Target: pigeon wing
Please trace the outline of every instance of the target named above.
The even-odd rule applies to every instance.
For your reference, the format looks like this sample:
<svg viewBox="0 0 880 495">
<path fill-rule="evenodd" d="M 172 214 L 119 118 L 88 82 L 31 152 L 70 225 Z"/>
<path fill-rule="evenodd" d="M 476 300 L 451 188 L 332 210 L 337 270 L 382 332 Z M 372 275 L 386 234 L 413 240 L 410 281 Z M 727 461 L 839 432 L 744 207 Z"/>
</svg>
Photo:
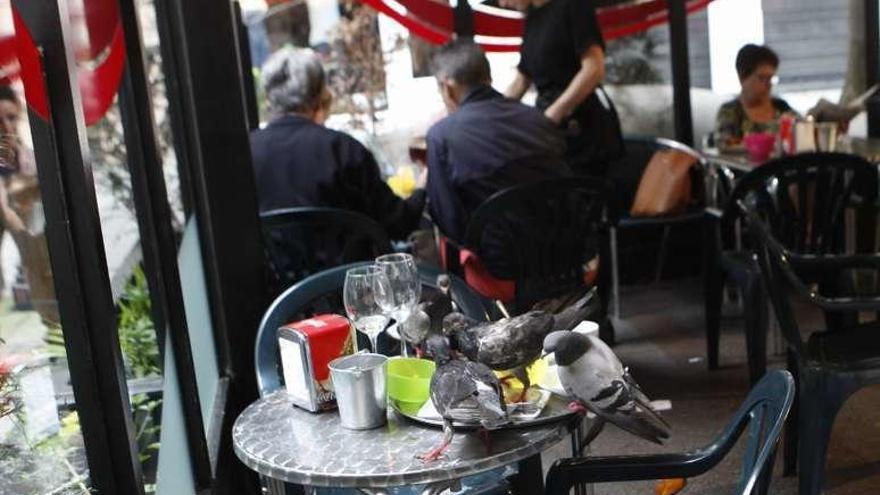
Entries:
<svg viewBox="0 0 880 495">
<path fill-rule="evenodd" d="M 507 370 L 526 365 L 538 358 L 543 350 L 543 339 L 553 328 L 553 316 L 547 313 L 538 311 L 533 311 L 516 317 L 478 326 L 473 329 L 477 347 L 476 360 L 495 370 Z"/>
</svg>

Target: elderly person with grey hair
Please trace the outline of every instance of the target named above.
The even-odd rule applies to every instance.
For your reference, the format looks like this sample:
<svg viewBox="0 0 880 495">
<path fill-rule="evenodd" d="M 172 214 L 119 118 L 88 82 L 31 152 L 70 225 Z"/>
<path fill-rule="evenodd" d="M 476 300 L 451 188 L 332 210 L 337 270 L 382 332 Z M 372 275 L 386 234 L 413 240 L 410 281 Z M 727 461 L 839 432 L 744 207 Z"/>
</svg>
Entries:
<svg viewBox="0 0 880 495">
<path fill-rule="evenodd" d="M 276 51 L 262 67 L 262 85 L 271 110 L 276 117 L 265 128 L 252 132 L 251 144 L 260 211 L 299 206 L 318 206 L 342 208 L 362 213 L 383 224 L 391 238 L 401 239 L 418 226 L 425 201 L 425 192 L 419 189 L 406 201 L 396 196 L 382 179 L 375 158 L 362 144 L 349 135 L 323 127 L 332 99 L 321 63 L 312 50 L 288 47 Z"/>
</svg>

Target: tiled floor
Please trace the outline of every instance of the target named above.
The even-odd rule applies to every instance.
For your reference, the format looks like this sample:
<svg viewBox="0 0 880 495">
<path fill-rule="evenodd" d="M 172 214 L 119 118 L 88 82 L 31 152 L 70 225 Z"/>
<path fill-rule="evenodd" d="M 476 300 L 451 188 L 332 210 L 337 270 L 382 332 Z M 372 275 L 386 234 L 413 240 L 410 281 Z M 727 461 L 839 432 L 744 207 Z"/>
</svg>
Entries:
<svg viewBox="0 0 880 495">
<path fill-rule="evenodd" d="M 721 370 L 710 372 L 706 369 L 702 295 L 699 282 L 695 280 L 654 286 L 629 288 L 622 293 L 623 319 L 617 325 L 618 344 L 614 349 L 651 399 L 671 399 L 673 410 L 663 413 L 674 429 L 672 439 L 666 446 L 659 447 L 632 436 L 614 427 L 608 427 L 592 445 L 591 455 L 609 455 L 683 451 L 706 444 L 720 430 L 748 392 L 748 381 L 741 320 L 732 316 L 724 319 L 722 331 Z M 828 458 L 826 493 L 835 495 L 854 494 L 880 494 L 880 386 L 861 390 L 846 403 L 836 420 Z M 686 494 L 714 494 L 731 493 L 738 477 L 740 458 L 735 450 L 717 469 L 690 482 Z M 596 495 L 654 494 L 653 482 L 597 485 Z M 797 494 L 797 478 L 784 478 L 778 475 L 782 457 L 779 453 L 771 494 Z M 567 446 L 561 445 L 546 458 L 568 454 Z M 784 366 L 782 356 L 770 356 L 771 367 Z M 734 314 L 736 307 L 725 308 Z"/>
</svg>

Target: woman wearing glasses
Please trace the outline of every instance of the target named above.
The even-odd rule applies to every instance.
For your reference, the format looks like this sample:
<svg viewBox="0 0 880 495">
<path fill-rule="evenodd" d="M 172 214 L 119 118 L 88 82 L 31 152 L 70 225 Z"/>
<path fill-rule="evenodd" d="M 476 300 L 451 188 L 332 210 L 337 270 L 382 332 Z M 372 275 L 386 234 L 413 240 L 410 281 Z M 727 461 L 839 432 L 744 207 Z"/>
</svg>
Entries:
<svg viewBox="0 0 880 495">
<path fill-rule="evenodd" d="M 715 135 L 716 142 L 720 148 L 732 148 L 740 146 L 744 136 L 751 133 L 771 132 L 775 134 L 778 130 L 780 117 L 787 113 L 796 113 L 783 99 L 771 95 L 772 89 L 779 63 L 779 59 L 776 53 L 768 47 L 749 44 L 741 48 L 736 59 L 736 68 L 741 84 L 740 96 L 721 106 L 716 116 Z"/>
</svg>

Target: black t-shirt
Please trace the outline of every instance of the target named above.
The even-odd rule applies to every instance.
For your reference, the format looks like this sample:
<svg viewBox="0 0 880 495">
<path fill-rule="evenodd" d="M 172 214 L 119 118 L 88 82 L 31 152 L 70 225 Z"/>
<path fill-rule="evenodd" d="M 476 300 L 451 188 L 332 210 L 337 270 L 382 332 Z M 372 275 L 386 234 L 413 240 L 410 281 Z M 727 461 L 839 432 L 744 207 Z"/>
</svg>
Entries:
<svg viewBox="0 0 880 495">
<path fill-rule="evenodd" d="M 591 46 L 598 45 L 604 49 L 604 43 L 597 22 L 594 8 L 589 0 L 551 0 L 546 4 L 537 8 L 531 8 L 527 13 L 521 49 L 521 58 L 518 68 L 525 75 L 532 79 L 539 94 L 538 107 L 545 110 L 566 88 L 581 66 L 581 58 Z"/>
<path fill-rule="evenodd" d="M 581 67 L 581 59 L 591 46 L 605 48 L 591 0 L 551 0 L 540 7 L 531 9 L 527 12 L 521 48 L 521 58 L 517 69 L 532 80 L 538 92 L 536 106 L 543 111 L 562 94 Z M 572 113 L 562 124 L 567 146 L 566 160 L 574 171 L 594 175 L 602 175 L 608 164 L 623 155 L 623 144 L 618 117 L 612 103 L 603 93 L 602 98 L 594 90 Z"/>
</svg>

